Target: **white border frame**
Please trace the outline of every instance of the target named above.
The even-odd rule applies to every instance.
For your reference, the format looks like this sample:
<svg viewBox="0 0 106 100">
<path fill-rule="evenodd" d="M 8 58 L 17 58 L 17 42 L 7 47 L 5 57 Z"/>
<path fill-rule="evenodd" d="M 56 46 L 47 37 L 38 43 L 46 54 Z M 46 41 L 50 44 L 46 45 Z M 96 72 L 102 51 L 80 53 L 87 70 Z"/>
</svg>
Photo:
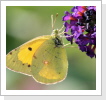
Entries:
<svg viewBox="0 0 106 100">
<path fill-rule="evenodd" d="M 106 4 L 106 0 L 102 0 L 102 4 Z"/>
<path fill-rule="evenodd" d="M 4 96 L 0 96 L 0 100 L 4 100 Z"/>
<path fill-rule="evenodd" d="M 101 1 L 1 1 L 1 95 L 101 95 Z M 97 43 L 96 50 L 96 55 L 97 53 L 96 60 L 96 90 L 6 90 L 6 6 L 96 6 L 96 26 L 97 24 L 96 29 L 96 45 Z"/>
</svg>

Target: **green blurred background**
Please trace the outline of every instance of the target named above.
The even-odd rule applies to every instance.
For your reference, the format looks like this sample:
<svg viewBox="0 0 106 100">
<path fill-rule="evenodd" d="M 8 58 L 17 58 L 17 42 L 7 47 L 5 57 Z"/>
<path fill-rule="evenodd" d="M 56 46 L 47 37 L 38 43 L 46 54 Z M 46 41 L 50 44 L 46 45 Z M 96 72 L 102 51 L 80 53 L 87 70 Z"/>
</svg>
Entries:
<svg viewBox="0 0 106 100">
<path fill-rule="evenodd" d="M 63 24 L 62 20 L 62 16 L 64 16 L 64 11 L 71 11 L 69 10 L 73 7 L 67 6 L 7 6 L 6 9 L 6 53 L 26 42 L 29 40 L 38 36 L 46 35 L 50 35 L 52 33 L 51 22 L 51 15 L 53 14 L 55 16 L 57 12 L 59 15 L 58 17 L 54 28 L 58 28 L 59 29 L 61 28 Z M 24 75 L 19 73 L 14 72 L 7 69 L 6 72 L 6 89 L 9 90 L 95 90 L 96 88 L 96 62 L 95 58 L 91 59 L 90 57 L 86 56 L 87 55 L 76 48 L 69 47 L 71 48 L 66 48 L 68 59 L 69 65 L 68 72 L 67 76 L 65 80 L 59 83 L 51 85 L 46 85 L 35 82 L 33 78 L 29 76 Z M 64 38 L 65 43 L 67 43 L 67 42 Z"/>
</svg>

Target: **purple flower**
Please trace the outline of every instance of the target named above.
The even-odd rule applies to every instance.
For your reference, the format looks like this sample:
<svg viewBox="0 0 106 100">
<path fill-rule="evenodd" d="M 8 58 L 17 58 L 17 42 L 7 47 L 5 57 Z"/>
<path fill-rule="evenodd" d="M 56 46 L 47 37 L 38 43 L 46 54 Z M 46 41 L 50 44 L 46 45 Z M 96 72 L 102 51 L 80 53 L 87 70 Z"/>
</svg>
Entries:
<svg viewBox="0 0 106 100">
<path fill-rule="evenodd" d="M 65 16 L 63 16 L 62 21 L 66 21 L 64 23 L 65 28 L 64 32 L 69 32 L 72 34 L 64 33 L 64 36 L 65 34 L 67 40 L 71 42 L 71 44 L 72 44 L 74 40 L 77 45 L 78 45 L 79 49 L 83 52 L 86 52 L 86 55 L 92 58 L 92 57 L 96 57 L 95 51 L 96 47 L 96 7 L 94 6 L 76 6 L 72 8 L 71 11 L 73 13 L 71 13 L 67 11 L 65 11 Z"/>
<path fill-rule="evenodd" d="M 84 6 L 76 6 L 74 7 L 73 7 L 71 11 L 73 12 L 72 15 L 77 18 L 82 18 L 83 13 L 88 9 Z"/>
<path fill-rule="evenodd" d="M 65 27 L 65 32 L 68 32 L 71 27 L 71 26 L 72 25 L 67 22 L 65 22 L 64 25 L 66 28 Z"/>
<path fill-rule="evenodd" d="M 91 9 L 92 11 L 92 9 L 96 11 L 96 6 L 88 6 L 87 9 L 90 10 Z"/>
<path fill-rule="evenodd" d="M 65 35 L 67 40 L 71 42 L 72 45 L 73 43 L 73 35 L 70 35 L 66 33 L 63 34 Z"/>
</svg>

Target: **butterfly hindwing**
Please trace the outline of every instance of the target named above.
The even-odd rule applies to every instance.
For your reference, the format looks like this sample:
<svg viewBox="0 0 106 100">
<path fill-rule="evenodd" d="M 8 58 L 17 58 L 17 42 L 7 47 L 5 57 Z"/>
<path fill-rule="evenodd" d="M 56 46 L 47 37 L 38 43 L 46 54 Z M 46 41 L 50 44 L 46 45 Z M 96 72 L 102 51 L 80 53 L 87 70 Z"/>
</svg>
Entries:
<svg viewBox="0 0 106 100">
<path fill-rule="evenodd" d="M 42 44 L 41 48 L 40 46 L 39 48 L 35 53 L 32 61 L 32 65 L 31 67 L 32 71 L 32 75 L 36 81 L 37 80 L 39 82 L 47 84 L 54 83 L 55 83 L 62 80 L 66 77 L 68 66 L 67 58 L 65 49 L 61 47 L 57 47 L 54 40 L 56 38 L 52 38 L 52 35 L 51 38 Z"/>
</svg>

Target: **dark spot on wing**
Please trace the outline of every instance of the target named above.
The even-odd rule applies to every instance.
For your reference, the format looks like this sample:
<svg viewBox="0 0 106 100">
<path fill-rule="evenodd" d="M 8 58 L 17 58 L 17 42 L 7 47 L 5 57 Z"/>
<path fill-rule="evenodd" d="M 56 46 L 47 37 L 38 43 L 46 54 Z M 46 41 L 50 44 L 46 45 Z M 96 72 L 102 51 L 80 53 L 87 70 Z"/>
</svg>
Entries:
<svg viewBox="0 0 106 100">
<path fill-rule="evenodd" d="M 29 49 L 27 50 L 32 51 L 32 48 L 30 47 L 27 48 Z"/>
<path fill-rule="evenodd" d="M 14 60 L 13 62 L 15 62 Z"/>
<path fill-rule="evenodd" d="M 54 57 L 57 58 L 57 56 Z"/>
<path fill-rule="evenodd" d="M 16 51 L 18 49 L 13 49 Z"/>
<path fill-rule="evenodd" d="M 51 53 L 50 50 L 45 49 L 47 50 L 44 51 L 50 54 Z"/>
<path fill-rule="evenodd" d="M 38 58 L 34 55 L 33 57 L 36 59 Z"/>
<path fill-rule="evenodd" d="M 57 74 L 62 74 L 60 72 Z"/>
<path fill-rule="evenodd" d="M 22 65 L 24 65 L 23 63 Z"/>
<path fill-rule="evenodd" d="M 57 54 L 60 54 L 60 52 L 57 52 Z"/>
<path fill-rule="evenodd" d="M 12 52 L 10 52 L 10 55 L 12 55 Z"/>
<path fill-rule="evenodd" d="M 27 66 L 30 67 L 30 65 Z"/>
</svg>

